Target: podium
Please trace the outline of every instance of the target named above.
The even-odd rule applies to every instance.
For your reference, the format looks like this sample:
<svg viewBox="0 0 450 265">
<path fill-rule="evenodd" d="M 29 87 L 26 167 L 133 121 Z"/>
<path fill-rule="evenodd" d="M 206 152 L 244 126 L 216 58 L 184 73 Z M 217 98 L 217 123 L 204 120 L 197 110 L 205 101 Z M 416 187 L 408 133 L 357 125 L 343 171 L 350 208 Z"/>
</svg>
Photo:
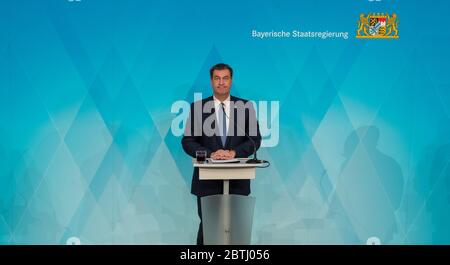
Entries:
<svg viewBox="0 0 450 265">
<path fill-rule="evenodd" d="M 246 196 L 234 194 L 229 194 L 229 184 L 230 180 L 235 180 L 254 179 L 256 174 L 256 168 L 263 166 L 265 164 L 246 164 L 247 158 L 239 158 L 239 162 L 231 163 L 212 163 L 209 158 L 204 162 L 197 162 L 194 158 L 193 166 L 199 168 L 199 180 L 214 180 L 223 182 L 223 194 L 206 196 L 201 198 L 203 234 L 204 245 L 250 245 L 255 198 L 251 196 Z"/>
</svg>

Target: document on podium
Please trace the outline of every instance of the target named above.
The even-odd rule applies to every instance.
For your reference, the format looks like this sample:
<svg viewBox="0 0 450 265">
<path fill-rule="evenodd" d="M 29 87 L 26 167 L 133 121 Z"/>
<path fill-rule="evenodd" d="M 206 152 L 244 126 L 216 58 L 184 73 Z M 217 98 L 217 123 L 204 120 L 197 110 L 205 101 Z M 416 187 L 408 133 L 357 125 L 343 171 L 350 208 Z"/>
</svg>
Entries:
<svg viewBox="0 0 450 265">
<path fill-rule="evenodd" d="M 221 159 L 219 160 L 213 159 L 211 157 L 210 162 L 213 163 L 238 163 L 241 161 L 237 159 L 238 158 L 228 159 Z"/>
</svg>

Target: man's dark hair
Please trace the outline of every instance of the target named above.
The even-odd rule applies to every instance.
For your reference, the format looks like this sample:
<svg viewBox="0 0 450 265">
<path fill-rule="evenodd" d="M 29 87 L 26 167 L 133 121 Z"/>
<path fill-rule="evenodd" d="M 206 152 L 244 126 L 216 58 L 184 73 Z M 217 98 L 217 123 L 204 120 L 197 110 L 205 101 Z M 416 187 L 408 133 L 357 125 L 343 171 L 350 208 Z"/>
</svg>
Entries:
<svg viewBox="0 0 450 265">
<path fill-rule="evenodd" d="M 210 72 L 210 76 L 211 80 L 213 78 L 213 74 L 214 70 L 223 70 L 228 69 L 230 73 L 230 77 L 232 78 L 233 76 L 233 72 L 232 68 L 228 65 L 223 63 L 219 63 L 217 64 L 212 67 L 211 66 Z"/>
</svg>

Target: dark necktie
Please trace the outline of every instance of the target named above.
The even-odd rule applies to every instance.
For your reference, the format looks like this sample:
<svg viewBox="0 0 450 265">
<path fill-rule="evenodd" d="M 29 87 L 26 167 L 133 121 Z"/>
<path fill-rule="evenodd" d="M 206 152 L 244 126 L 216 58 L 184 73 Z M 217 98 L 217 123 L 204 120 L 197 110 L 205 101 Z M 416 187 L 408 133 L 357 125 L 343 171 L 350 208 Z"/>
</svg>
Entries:
<svg viewBox="0 0 450 265">
<path fill-rule="evenodd" d="M 221 140 L 224 147 L 225 145 L 227 135 L 226 118 L 225 107 L 224 103 L 221 103 L 221 111 L 219 117 L 220 117 L 220 121 L 222 126 L 221 127 Z"/>
</svg>

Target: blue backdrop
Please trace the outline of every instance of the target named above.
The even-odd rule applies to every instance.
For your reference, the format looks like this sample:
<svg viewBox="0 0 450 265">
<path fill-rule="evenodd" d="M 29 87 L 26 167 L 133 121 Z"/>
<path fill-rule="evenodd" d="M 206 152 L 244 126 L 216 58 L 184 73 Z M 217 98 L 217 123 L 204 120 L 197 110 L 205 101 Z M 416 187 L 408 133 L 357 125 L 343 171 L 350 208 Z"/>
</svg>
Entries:
<svg viewBox="0 0 450 265">
<path fill-rule="evenodd" d="M 258 171 L 251 188 L 256 200 L 252 244 L 365 244 L 374 237 L 383 244 L 450 244 L 450 89 L 449 60 L 450 32 L 446 18 L 450 5 L 447 1 L 401 0 L 279 1 L 212 1 L 29 0 L 19 1 L 7 0 L 0 3 L 0 244 L 65 244 L 69 240 L 80 240 L 82 244 L 195 244 L 198 221 L 195 197 L 189 193 L 192 170 L 189 157 L 182 151 L 180 134 L 174 131 L 173 121 L 181 114 L 171 108 L 177 101 L 193 102 L 195 92 L 211 95 L 208 70 L 214 63 L 227 62 L 235 71 L 232 94 L 257 101 L 275 102 L 279 109 L 268 104 L 270 132 L 258 156 L 273 162 L 270 168 Z M 400 39 L 355 39 L 359 14 L 370 12 L 397 13 Z M 285 30 L 348 32 L 348 38 L 252 38 L 252 31 Z"/>
</svg>

